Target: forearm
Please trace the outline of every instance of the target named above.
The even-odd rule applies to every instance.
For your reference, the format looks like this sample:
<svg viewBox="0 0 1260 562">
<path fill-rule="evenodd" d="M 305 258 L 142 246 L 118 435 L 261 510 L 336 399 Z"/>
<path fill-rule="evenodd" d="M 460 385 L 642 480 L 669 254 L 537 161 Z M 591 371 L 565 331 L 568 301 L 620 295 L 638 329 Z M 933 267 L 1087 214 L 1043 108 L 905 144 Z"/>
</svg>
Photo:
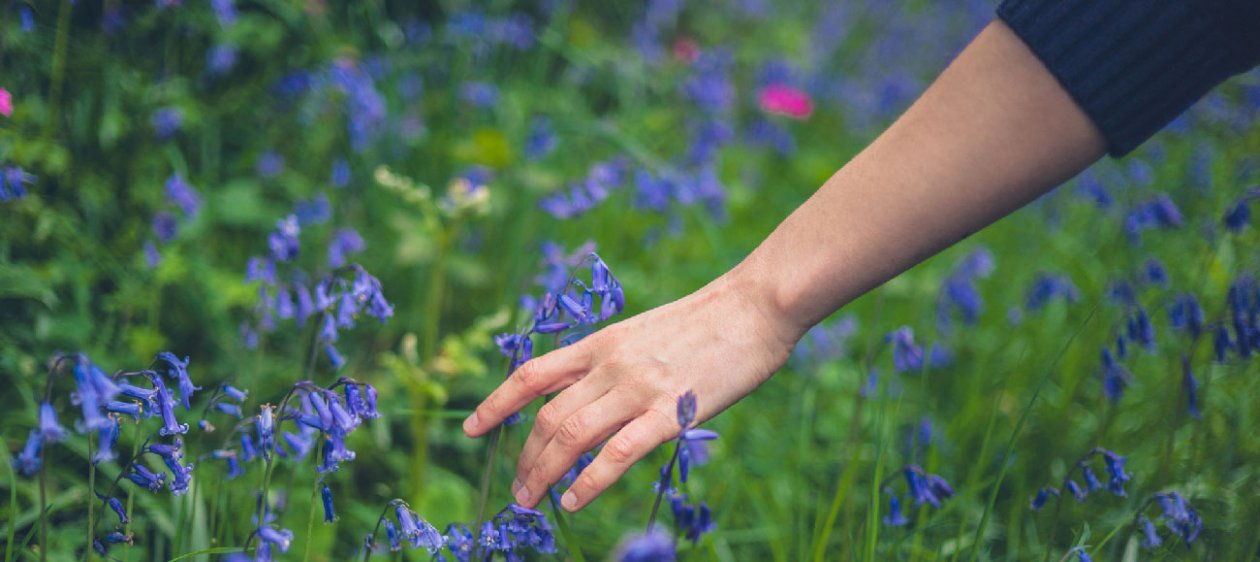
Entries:
<svg viewBox="0 0 1260 562">
<path fill-rule="evenodd" d="M 780 329 L 794 339 L 833 311 L 926 258 L 1031 201 L 1101 157 L 1105 148 L 1103 137 L 1031 51 L 1001 21 L 995 21 L 974 40 L 911 108 L 872 144 L 830 178 L 807 202 L 792 213 L 753 253 L 727 276 L 783 323 Z"/>
</svg>

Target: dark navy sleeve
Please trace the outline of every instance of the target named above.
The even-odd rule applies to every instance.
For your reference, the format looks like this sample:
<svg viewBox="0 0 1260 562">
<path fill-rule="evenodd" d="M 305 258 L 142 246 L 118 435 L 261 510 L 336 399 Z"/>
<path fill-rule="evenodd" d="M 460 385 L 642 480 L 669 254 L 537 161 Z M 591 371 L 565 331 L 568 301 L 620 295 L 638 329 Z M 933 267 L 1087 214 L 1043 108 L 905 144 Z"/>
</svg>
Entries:
<svg viewBox="0 0 1260 562">
<path fill-rule="evenodd" d="M 1101 131 L 1113 156 L 1122 156 L 1137 147 L 1219 83 L 1260 64 L 1260 0 L 1003 0 L 996 12 L 1033 51 Z"/>
</svg>

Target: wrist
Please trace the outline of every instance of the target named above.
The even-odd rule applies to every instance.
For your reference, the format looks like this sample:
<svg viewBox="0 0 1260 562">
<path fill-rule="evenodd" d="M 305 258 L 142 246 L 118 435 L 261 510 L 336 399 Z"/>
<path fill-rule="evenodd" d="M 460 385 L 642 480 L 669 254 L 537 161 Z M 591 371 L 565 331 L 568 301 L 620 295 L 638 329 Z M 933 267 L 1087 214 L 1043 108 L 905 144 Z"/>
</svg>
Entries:
<svg viewBox="0 0 1260 562">
<path fill-rule="evenodd" d="M 813 323 L 801 315 L 793 313 L 790 305 L 772 276 L 762 271 L 750 260 L 746 260 L 710 284 L 712 289 L 733 302 L 735 306 L 747 311 L 772 344 L 776 344 L 790 351 Z"/>
</svg>

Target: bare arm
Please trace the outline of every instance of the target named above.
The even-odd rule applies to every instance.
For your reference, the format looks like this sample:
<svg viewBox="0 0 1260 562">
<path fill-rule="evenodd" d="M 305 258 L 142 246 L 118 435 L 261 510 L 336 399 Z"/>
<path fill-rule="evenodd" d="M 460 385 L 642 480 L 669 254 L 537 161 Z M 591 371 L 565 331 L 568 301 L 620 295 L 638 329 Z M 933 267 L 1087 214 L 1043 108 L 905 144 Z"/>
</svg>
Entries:
<svg viewBox="0 0 1260 562">
<path fill-rule="evenodd" d="M 988 26 L 905 114 L 784 221 L 744 262 L 693 294 L 614 325 L 570 347 L 549 353 L 524 365 L 477 408 L 463 426 L 469 436 L 480 436 L 540 395 L 562 391 L 541 409 L 519 460 L 513 491 L 520 504 L 533 507 L 582 453 L 608 441 L 561 501 L 570 512 L 585 506 L 649 451 L 680 433 L 674 414 L 676 397 L 691 389 L 699 396 L 699 420 L 711 417 L 755 389 L 785 362 L 793 346 L 808 328 L 840 307 L 924 259 L 1029 202 L 1098 159 L 1106 148 L 1101 134 L 1033 54 L 1006 25 L 998 21 Z"/>
</svg>

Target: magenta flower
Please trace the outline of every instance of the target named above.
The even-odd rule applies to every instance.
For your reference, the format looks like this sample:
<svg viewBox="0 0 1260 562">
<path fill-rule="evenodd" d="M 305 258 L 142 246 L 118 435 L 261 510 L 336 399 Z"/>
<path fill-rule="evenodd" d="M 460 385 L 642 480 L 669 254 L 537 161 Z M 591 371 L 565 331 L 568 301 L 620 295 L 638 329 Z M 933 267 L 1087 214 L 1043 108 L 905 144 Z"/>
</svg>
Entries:
<svg viewBox="0 0 1260 562">
<path fill-rule="evenodd" d="M 758 101 L 762 110 L 768 113 L 783 115 L 800 120 L 807 120 L 813 112 L 813 102 L 808 93 L 792 87 L 780 84 L 772 84 L 761 89 L 758 95 Z"/>
<path fill-rule="evenodd" d="M 12 94 L 6 89 L 0 87 L 0 114 L 1 114 L 7 117 L 11 116 L 13 111 L 12 100 Z"/>
</svg>

